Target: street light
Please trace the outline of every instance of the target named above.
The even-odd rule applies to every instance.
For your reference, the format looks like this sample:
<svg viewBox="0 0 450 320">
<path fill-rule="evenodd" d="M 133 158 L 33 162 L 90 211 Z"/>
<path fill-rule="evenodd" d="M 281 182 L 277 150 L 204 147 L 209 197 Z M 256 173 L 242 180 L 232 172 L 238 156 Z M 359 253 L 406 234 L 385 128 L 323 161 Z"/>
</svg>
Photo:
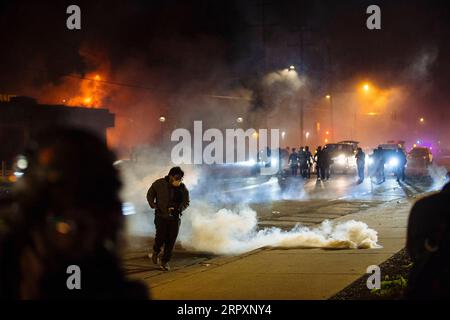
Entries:
<svg viewBox="0 0 450 320">
<path fill-rule="evenodd" d="M 288 71 L 294 71 L 295 70 L 295 66 L 294 65 L 290 65 L 288 69 Z"/>
<path fill-rule="evenodd" d="M 422 117 L 418 120 L 422 123 L 424 123 L 424 118 Z"/>
<path fill-rule="evenodd" d="M 164 131 L 164 124 L 166 120 L 167 119 L 163 116 L 161 116 L 159 117 L 160 127 L 160 141 L 161 145 L 163 145 L 165 132 Z"/>
<path fill-rule="evenodd" d="M 370 88 L 369 84 L 367 83 L 366 82 L 363 86 L 363 90 L 366 92 L 369 92 Z"/>
<path fill-rule="evenodd" d="M 243 118 L 242 117 L 238 117 L 236 120 L 236 122 L 241 123 L 243 122 Z"/>
<path fill-rule="evenodd" d="M 334 114 L 333 99 L 331 94 L 327 94 L 325 97 L 329 102 L 330 108 L 330 112 L 331 130 L 333 133 L 334 135 Z M 332 134 L 331 139 L 334 139 L 334 137 Z"/>
</svg>

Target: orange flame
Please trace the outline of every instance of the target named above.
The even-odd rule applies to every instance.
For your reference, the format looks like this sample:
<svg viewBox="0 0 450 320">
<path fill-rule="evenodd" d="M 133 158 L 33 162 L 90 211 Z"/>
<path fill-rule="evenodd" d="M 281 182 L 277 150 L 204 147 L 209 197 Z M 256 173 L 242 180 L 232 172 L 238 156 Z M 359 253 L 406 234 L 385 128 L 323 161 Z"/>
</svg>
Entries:
<svg viewBox="0 0 450 320">
<path fill-rule="evenodd" d="M 80 84 L 79 91 L 80 94 L 65 101 L 65 104 L 69 106 L 78 106 L 90 108 L 98 108 L 102 107 L 102 102 L 106 95 L 106 92 L 100 81 L 102 79 L 100 75 L 94 72 L 86 75 L 85 80 L 82 80 Z"/>
</svg>

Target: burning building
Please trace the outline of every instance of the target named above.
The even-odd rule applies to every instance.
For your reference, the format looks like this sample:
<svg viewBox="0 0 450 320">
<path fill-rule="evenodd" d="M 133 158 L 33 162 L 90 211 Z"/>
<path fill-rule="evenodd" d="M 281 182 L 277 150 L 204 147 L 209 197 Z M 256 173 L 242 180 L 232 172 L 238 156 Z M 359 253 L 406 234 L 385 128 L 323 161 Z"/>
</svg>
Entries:
<svg viewBox="0 0 450 320">
<path fill-rule="evenodd" d="M 22 97 L 6 96 L 2 95 L 0 102 L 0 146 L 1 176 L 9 175 L 12 165 L 14 157 L 20 152 L 36 132 L 51 125 L 67 125 L 82 128 L 93 132 L 106 141 L 106 133 L 108 128 L 114 127 L 115 123 L 115 115 L 106 109 L 98 109 L 79 107 L 68 107 L 61 105 L 53 105 L 39 104 L 35 99 L 28 97 Z"/>
</svg>

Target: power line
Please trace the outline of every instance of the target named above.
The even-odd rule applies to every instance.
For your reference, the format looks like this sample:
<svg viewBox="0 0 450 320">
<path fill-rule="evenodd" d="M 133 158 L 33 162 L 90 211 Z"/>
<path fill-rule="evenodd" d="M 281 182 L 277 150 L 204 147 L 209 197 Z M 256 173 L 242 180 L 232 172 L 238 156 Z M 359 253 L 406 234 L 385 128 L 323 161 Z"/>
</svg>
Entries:
<svg viewBox="0 0 450 320">
<path fill-rule="evenodd" d="M 99 79 L 85 77 L 81 76 L 73 75 L 63 75 L 63 77 L 76 79 L 84 81 L 100 82 L 100 83 L 108 85 L 112 85 L 122 87 L 152 91 L 163 91 L 170 92 L 169 90 L 165 89 L 150 87 L 134 84 L 130 84 Z M 213 94 L 198 94 L 196 95 L 206 97 L 218 99 L 235 100 L 245 100 L 249 101 L 252 99 L 240 96 L 217 95 Z M 175 95 L 182 95 L 171 92 L 170 94 Z"/>
</svg>

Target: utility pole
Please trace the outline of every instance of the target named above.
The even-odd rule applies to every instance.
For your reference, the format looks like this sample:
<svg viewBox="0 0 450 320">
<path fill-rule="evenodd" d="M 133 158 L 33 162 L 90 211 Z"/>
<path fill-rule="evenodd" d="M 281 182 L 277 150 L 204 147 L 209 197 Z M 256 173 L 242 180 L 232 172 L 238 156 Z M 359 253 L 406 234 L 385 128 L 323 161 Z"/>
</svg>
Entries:
<svg viewBox="0 0 450 320">
<path fill-rule="evenodd" d="M 332 142 L 335 142 L 335 136 L 334 115 L 334 108 L 333 101 L 334 97 L 333 84 L 333 76 L 332 67 L 333 69 L 332 60 L 332 56 L 331 52 L 330 43 L 327 44 L 328 60 L 328 68 L 329 72 L 328 76 L 329 78 L 329 91 L 328 96 L 329 94 L 330 110 L 330 119 L 331 133 L 330 137 Z"/>
<path fill-rule="evenodd" d="M 299 41 L 298 45 L 300 62 L 299 63 L 299 77 L 303 76 L 305 73 L 305 46 L 311 46 L 311 43 L 305 43 L 305 33 L 310 30 L 305 27 L 306 12 L 304 5 L 304 1 L 299 1 L 297 4 L 297 9 L 299 13 L 298 18 L 299 23 L 295 25 L 297 25 L 299 29 Z M 305 145 L 305 137 L 304 114 L 305 105 L 304 92 L 304 88 L 300 88 L 299 97 L 299 111 L 300 141 L 300 145 Z"/>
<path fill-rule="evenodd" d="M 303 92 L 301 92 L 300 95 L 300 102 L 299 106 L 300 110 L 300 145 L 303 146 L 304 144 L 304 101 Z M 303 26 L 303 22 L 302 20 L 300 27 L 300 41 L 299 45 L 300 51 L 300 75 L 304 75 L 304 47 Z"/>
</svg>

